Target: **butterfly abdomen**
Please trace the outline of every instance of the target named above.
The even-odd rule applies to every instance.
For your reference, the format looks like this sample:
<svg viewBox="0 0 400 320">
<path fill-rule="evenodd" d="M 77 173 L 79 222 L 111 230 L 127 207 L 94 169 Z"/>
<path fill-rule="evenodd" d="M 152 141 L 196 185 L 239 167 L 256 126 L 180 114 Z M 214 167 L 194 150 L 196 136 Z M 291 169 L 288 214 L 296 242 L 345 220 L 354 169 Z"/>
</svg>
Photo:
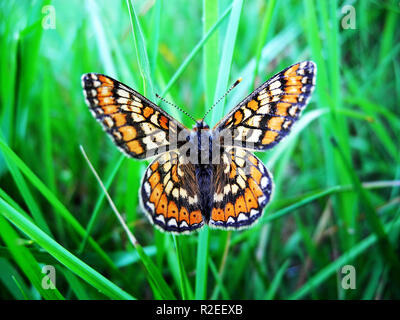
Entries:
<svg viewBox="0 0 400 320">
<path fill-rule="evenodd" d="M 199 188 L 200 194 L 200 205 L 202 214 L 205 222 L 209 221 L 213 203 L 212 194 L 213 193 L 212 188 L 213 183 L 212 182 L 212 168 L 210 164 L 197 164 L 196 167 L 196 176 Z"/>
<path fill-rule="evenodd" d="M 209 221 L 211 213 L 213 201 L 212 197 L 213 192 L 212 188 L 213 184 L 213 172 L 211 164 L 212 156 L 212 137 L 208 125 L 203 121 L 199 121 L 196 125 L 194 129 L 196 133 L 197 143 L 197 165 L 195 166 L 197 182 L 199 187 L 201 212 L 206 223 Z"/>
</svg>

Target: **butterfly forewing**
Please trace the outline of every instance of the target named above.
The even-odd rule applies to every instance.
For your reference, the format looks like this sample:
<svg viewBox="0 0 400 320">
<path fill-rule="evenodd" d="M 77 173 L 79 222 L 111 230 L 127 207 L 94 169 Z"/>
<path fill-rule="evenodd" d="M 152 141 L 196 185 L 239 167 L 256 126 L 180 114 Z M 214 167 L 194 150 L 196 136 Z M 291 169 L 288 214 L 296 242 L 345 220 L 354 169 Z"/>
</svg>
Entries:
<svg viewBox="0 0 400 320">
<path fill-rule="evenodd" d="M 292 126 L 298 119 L 302 111 L 306 105 L 315 86 L 316 66 L 312 61 L 305 61 L 293 65 L 289 67 L 277 74 L 258 88 L 240 103 L 223 119 L 214 127 L 216 135 L 223 145 L 232 145 L 244 147 L 250 150 L 264 150 L 272 147 L 290 132 Z M 226 136 L 231 137 L 231 139 L 220 139 L 221 132 Z"/>
<path fill-rule="evenodd" d="M 115 80 L 102 74 L 89 73 L 82 76 L 82 84 L 87 103 L 94 116 L 101 124 L 105 131 L 109 134 L 116 145 L 125 153 L 134 158 L 141 159 L 148 158 L 161 153 L 176 149 L 185 141 L 185 136 L 189 135 L 189 131 L 181 124 L 170 116 L 163 110 L 134 90 Z"/>
</svg>

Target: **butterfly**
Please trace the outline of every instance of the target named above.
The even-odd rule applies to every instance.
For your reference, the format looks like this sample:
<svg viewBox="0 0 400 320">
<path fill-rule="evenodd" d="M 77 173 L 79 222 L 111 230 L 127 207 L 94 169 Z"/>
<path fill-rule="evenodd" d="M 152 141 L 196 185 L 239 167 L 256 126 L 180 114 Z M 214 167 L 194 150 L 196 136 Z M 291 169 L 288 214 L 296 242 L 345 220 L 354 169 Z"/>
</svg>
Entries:
<svg viewBox="0 0 400 320">
<path fill-rule="evenodd" d="M 278 143 L 287 135 L 307 104 L 315 85 L 316 73 L 316 64 L 311 61 L 304 61 L 293 65 L 280 72 L 264 83 L 242 101 L 211 129 L 203 119 L 196 122 L 192 130 L 187 128 L 154 103 L 126 85 L 105 75 L 93 73 L 84 74 L 81 79 L 87 105 L 94 116 L 112 139 L 117 147 L 128 156 L 137 159 L 154 158 L 144 173 L 139 192 L 140 202 L 151 223 L 161 230 L 178 234 L 188 233 L 200 229 L 206 224 L 214 228 L 239 230 L 253 225 L 263 215 L 263 210 L 271 198 L 274 186 L 271 173 L 252 152 L 270 149 Z"/>
</svg>

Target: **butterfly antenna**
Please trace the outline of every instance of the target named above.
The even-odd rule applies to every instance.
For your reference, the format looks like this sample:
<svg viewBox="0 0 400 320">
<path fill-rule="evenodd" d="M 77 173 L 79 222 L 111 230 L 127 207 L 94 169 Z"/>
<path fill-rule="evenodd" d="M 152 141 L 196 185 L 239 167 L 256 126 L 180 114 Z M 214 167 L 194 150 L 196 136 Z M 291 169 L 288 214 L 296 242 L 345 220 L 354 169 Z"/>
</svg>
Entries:
<svg viewBox="0 0 400 320">
<path fill-rule="evenodd" d="M 191 116 L 191 115 L 181 108 L 174 104 L 168 101 L 162 97 L 160 96 L 156 93 L 156 97 L 163 101 L 164 102 L 174 107 L 183 113 L 190 118 L 195 122 L 197 121 Z"/>
<path fill-rule="evenodd" d="M 205 118 L 212 109 L 221 101 L 239 84 L 242 80 L 241 76 L 240 78 L 238 78 L 232 86 L 213 104 L 205 114 L 202 120 L 206 119 Z"/>
</svg>

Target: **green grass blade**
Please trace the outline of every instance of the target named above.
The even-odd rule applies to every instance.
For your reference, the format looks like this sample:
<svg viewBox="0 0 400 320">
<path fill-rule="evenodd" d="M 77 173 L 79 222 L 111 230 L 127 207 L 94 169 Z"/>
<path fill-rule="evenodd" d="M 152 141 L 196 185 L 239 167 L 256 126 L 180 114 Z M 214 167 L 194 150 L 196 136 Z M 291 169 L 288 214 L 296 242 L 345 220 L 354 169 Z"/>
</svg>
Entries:
<svg viewBox="0 0 400 320">
<path fill-rule="evenodd" d="M 279 287 L 281 286 L 283 278 L 289 266 L 289 260 L 288 260 L 284 262 L 277 272 L 271 283 L 271 284 L 265 297 L 266 300 L 271 300 L 275 297 L 276 293 L 277 292 Z"/>
<path fill-rule="evenodd" d="M 19 171 L 13 163 L 8 157 L 5 157 L 6 163 L 21 194 L 33 217 L 33 218 L 40 228 L 46 232 L 47 234 L 52 235 L 52 234 L 42 214 L 40 209 L 23 177 Z"/>
<path fill-rule="evenodd" d="M 397 282 L 398 285 L 400 285 L 400 262 L 396 253 L 395 249 L 392 245 L 385 231 L 381 221 L 374 207 L 371 202 L 371 200 L 358 178 L 350 164 L 346 160 L 342 151 L 333 138 L 332 141 L 338 152 L 341 158 L 353 181 L 354 188 L 358 191 L 362 204 L 365 210 L 366 217 L 370 227 L 379 239 L 379 243 L 381 251 L 392 268 L 391 272 L 393 276 L 393 280 Z"/>
<path fill-rule="evenodd" d="M 3 216 L 8 217 L 9 210 L 15 210 L 10 207 L 0 198 L 1 215 L 0 218 L 0 235 L 8 247 L 15 260 L 31 283 L 44 299 L 57 300 L 64 299 L 58 289 L 51 290 L 47 290 L 42 287 L 42 281 L 43 275 L 39 266 L 39 264 L 27 248 L 20 244 L 18 240 L 19 238 L 16 232 L 9 223 Z M 28 223 L 31 223 L 21 215 L 21 219 L 25 219 Z M 9 219 L 13 222 L 15 221 Z"/>
<path fill-rule="evenodd" d="M 133 297 L 115 285 L 93 269 L 72 254 L 56 242 L 17 211 L 6 203 L 3 199 L 0 199 L 0 204 L 2 214 L 13 223 L 16 227 L 22 231 L 55 258 L 69 269 L 79 276 L 84 280 L 110 298 L 115 299 L 133 299 Z M 53 292 L 53 290 L 44 290 L 43 296 L 47 296 L 48 292 Z M 31 254 L 26 251 L 24 255 L 28 256 Z M 30 262 L 27 266 L 32 265 Z M 53 298 L 56 297 L 52 295 Z"/>
<path fill-rule="evenodd" d="M 325 282 L 327 278 L 335 274 L 343 266 L 347 264 L 347 263 L 366 251 L 373 245 L 378 242 L 378 238 L 376 234 L 372 234 L 364 239 L 358 243 L 351 249 L 343 254 L 338 258 L 334 261 L 322 269 L 315 275 L 309 279 L 305 285 L 304 285 L 289 297 L 289 299 L 293 299 L 295 300 L 304 298 L 308 294 L 315 288 Z M 390 223 L 385 226 L 385 230 L 388 231 L 392 227 L 400 227 L 400 223 L 399 219 L 394 225 Z"/>
<path fill-rule="evenodd" d="M 133 4 L 132 0 L 127 0 L 127 2 L 131 24 L 135 47 L 137 60 L 142 80 L 142 84 L 143 94 L 148 97 L 152 100 L 154 100 L 154 93 L 153 86 L 150 73 L 150 68 L 149 59 L 147 53 L 146 46 L 141 26 Z"/>
<path fill-rule="evenodd" d="M 82 253 L 86 245 L 88 237 L 89 237 L 93 228 L 95 222 L 98 216 L 102 203 L 104 202 L 105 196 L 104 192 L 101 192 L 96 203 L 92 214 L 86 229 L 86 233 L 79 248 L 78 253 Z M 124 155 L 121 155 L 113 170 L 110 174 L 110 175 L 106 180 L 105 186 L 107 190 L 109 188 L 113 180 L 125 157 Z"/>
<path fill-rule="evenodd" d="M 209 39 L 224 20 L 226 16 L 230 13 L 232 9 L 232 5 L 226 9 L 218 20 L 209 30 L 203 37 L 199 42 L 193 49 L 185 59 L 178 69 L 171 78 L 167 84 L 162 92 L 161 96 L 165 96 L 166 94 L 179 77 L 185 70 L 189 64 L 193 59 L 195 56 L 202 48 L 207 41 Z"/>
<path fill-rule="evenodd" d="M 1 257 L 0 260 L 0 282 L 2 283 L 3 287 L 7 289 L 14 299 L 20 300 L 24 299 L 27 300 L 29 299 L 28 289 L 22 278 L 19 273 L 9 261 L 5 258 Z"/>
<path fill-rule="evenodd" d="M 86 231 L 66 208 L 57 198 L 43 183 L 25 164 L 4 142 L 0 137 L 0 148 L 5 155 L 10 158 L 13 162 L 24 174 L 37 189 L 54 207 L 59 213 L 74 229 L 77 233 L 84 237 Z M 114 264 L 107 255 L 95 241 L 91 238 L 89 238 L 89 243 L 99 255 L 109 266 L 115 270 L 117 270 Z"/>
<path fill-rule="evenodd" d="M 198 240 L 197 253 L 196 272 L 195 295 L 195 300 L 202 300 L 206 299 L 207 295 L 207 277 L 208 271 L 207 267 L 208 265 L 208 255 L 209 245 L 210 231 L 207 226 L 199 232 Z"/>
<path fill-rule="evenodd" d="M 163 278 L 157 267 L 153 264 L 151 260 L 146 254 L 143 248 L 136 239 L 136 238 L 133 234 L 129 229 L 121 215 L 117 209 L 113 201 L 107 191 L 104 185 L 89 159 L 82 146 L 80 148 L 82 153 L 90 168 L 106 197 L 119 222 L 122 226 L 131 244 L 135 247 L 142 262 L 147 272 L 147 276 L 149 280 L 150 286 L 157 288 L 158 292 L 157 293 L 164 299 L 173 299 L 175 298 L 172 292 Z"/>
<path fill-rule="evenodd" d="M 231 70 L 233 55 L 235 47 L 237 33 L 242 12 L 243 0 L 235 0 L 232 5 L 232 10 L 228 24 L 224 40 L 219 67 L 218 74 L 217 86 L 215 90 L 214 101 L 216 101 L 224 94 L 228 87 Z M 211 117 L 210 125 L 213 126 L 216 122 L 222 118 L 224 111 L 225 101 L 225 97 L 220 103 L 220 104 L 217 108 L 213 110 Z"/>
<path fill-rule="evenodd" d="M 138 243 L 135 247 L 139 255 L 141 260 L 146 268 L 146 270 L 153 283 L 156 287 L 162 299 L 172 300 L 176 299 L 172 291 L 163 278 L 158 268 L 154 264 L 151 260 L 146 254 L 144 250 Z"/>
<path fill-rule="evenodd" d="M 187 275 L 184 267 L 182 255 L 182 250 L 179 241 L 181 240 L 174 236 L 173 237 L 178 263 L 179 270 L 180 280 L 181 295 L 183 300 L 184 300 L 188 299 L 189 293 L 188 295 L 188 291 L 187 284 L 188 284 Z"/>
<path fill-rule="evenodd" d="M 203 47 L 203 79 L 204 83 L 205 103 L 205 108 L 208 108 L 212 105 L 215 91 L 217 76 L 214 71 L 218 69 L 219 61 L 219 37 L 218 33 L 213 33 Z M 218 1 L 208 0 L 203 0 L 203 37 L 207 36 L 207 33 L 218 20 Z"/>
<path fill-rule="evenodd" d="M 267 36 L 271 26 L 272 17 L 276 4 L 276 0 L 272 0 L 267 2 L 267 8 L 264 15 L 262 23 L 261 30 L 258 41 L 257 49 L 256 51 L 255 66 L 253 76 L 251 83 L 254 85 L 254 81 L 259 71 L 259 66 L 261 58 L 262 50 L 264 45 L 267 41 Z"/>
</svg>

